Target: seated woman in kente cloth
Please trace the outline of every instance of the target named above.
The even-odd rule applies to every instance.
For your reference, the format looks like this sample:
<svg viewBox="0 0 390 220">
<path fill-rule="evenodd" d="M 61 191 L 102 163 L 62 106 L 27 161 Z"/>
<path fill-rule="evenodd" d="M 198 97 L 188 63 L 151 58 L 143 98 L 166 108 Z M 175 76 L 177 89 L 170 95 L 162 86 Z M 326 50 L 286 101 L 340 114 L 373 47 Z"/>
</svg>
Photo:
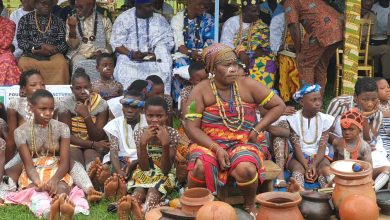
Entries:
<svg viewBox="0 0 390 220">
<path fill-rule="evenodd" d="M 202 81 L 193 89 L 187 103 L 188 107 L 183 107 L 185 118 L 184 126 L 189 137 L 195 144 L 190 146 L 190 156 L 188 180 L 188 187 L 206 187 L 214 193 L 218 187 L 226 184 L 228 177 L 232 177 L 236 182 L 244 197 L 244 209 L 253 214 L 256 212 L 255 205 L 255 198 L 257 187 L 264 179 L 263 154 L 260 147 L 256 144 L 260 133 L 283 114 L 285 107 L 283 101 L 270 90 L 260 83 L 250 78 L 239 76 L 237 58 L 233 50 L 228 46 L 221 44 L 215 44 L 205 49 L 202 56 L 206 64 L 206 71 L 211 72 L 214 77 Z M 256 118 L 256 110 L 260 104 L 268 111 L 259 123 Z"/>
</svg>

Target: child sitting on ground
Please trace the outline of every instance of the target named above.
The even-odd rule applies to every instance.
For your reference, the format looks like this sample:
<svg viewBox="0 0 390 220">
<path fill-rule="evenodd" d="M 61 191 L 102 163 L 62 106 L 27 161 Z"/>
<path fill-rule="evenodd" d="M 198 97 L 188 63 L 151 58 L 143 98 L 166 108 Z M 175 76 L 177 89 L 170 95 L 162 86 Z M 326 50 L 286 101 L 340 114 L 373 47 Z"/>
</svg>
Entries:
<svg viewBox="0 0 390 220">
<path fill-rule="evenodd" d="M 97 57 L 96 61 L 97 65 L 96 68 L 97 70 L 100 74 L 100 79 L 94 82 L 92 82 L 92 91 L 93 91 L 99 94 L 104 100 L 108 100 L 122 95 L 123 93 L 123 85 L 113 79 L 113 73 L 115 66 L 115 64 L 113 56 L 107 53 L 102 53 Z"/>
<path fill-rule="evenodd" d="M 333 115 L 338 117 L 335 124 L 330 139 L 330 143 L 332 143 L 334 138 L 341 136 L 340 115 L 344 112 L 354 107 L 357 107 L 363 117 L 363 123 L 362 138 L 371 146 L 371 153 L 373 168 L 373 177 L 375 180 L 375 189 L 378 190 L 384 186 L 389 181 L 390 167 L 390 162 L 386 157 L 386 150 L 384 149 L 382 140 L 379 135 L 379 128 L 381 127 L 383 116 L 382 112 L 378 110 L 379 101 L 377 84 L 375 79 L 367 77 L 368 78 L 359 78 L 355 85 L 355 96 L 345 96 L 337 97 L 331 101 L 327 111 Z"/>
<path fill-rule="evenodd" d="M 9 104 L 7 110 L 7 116 L 8 130 L 9 138 L 7 138 L 6 160 L 13 158 L 16 152 L 16 148 L 14 140 L 14 130 L 28 120 L 32 119 L 32 115 L 29 109 L 28 103 L 32 95 L 36 90 L 45 88 L 44 80 L 42 76 L 39 71 L 35 70 L 30 70 L 22 73 L 20 77 L 19 83 L 20 89 L 20 97 L 16 99 L 12 99 Z M 57 103 L 55 103 L 55 117 L 57 110 Z"/>
<path fill-rule="evenodd" d="M 177 151 L 176 158 L 176 175 L 178 183 L 184 186 L 187 179 L 187 153 L 188 155 L 190 141 L 185 132 L 183 124 L 184 120 L 182 120 L 178 131 L 180 135 L 180 139 Z M 205 79 L 207 79 L 208 75 L 205 70 L 205 66 L 204 66 L 203 62 L 194 62 L 189 65 L 188 70 L 190 77 L 189 81 L 190 85 L 185 86 L 182 90 L 180 94 L 179 103 L 179 111 L 183 108 L 187 107 L 187 100 L 193 88 L 200 82 Z M 180 114 L 183 119 L 184 116 Z"/>
<path fill-rule="evenodd" d="M 23 171 L 19 178 L 18 186 L 22 189 L 35 187 L 36 192 L 46 191 L 45 195 L 32 193 L 29 198 L 31 202 L 30 209 L 38 216 L 42 215 L 46 217 L 50 216 L 50 219 L 58 219 L 61 213 L 61 218 L 68 219 L 72 219 L 75 205 L 67 198 L 74 180 L 69 174 L 70 160 L 69 146 L 70 144 L 70 134 L 69 127 L 65 124 L 53 119 L 54 111 L 54 98 L 51 93 L 45 90 L 38 90 L 31 96 L 31 111 L 34 116 L 32 120 L 22 125 L 15 130 L 15 141 L 24 165 Z M 57 195 L 52 203 L 50 203 L 53 195 Z M 21 198 L 17 196 L 12 198 Z M 23 192 L 28 194 L 28 191 Z"/>
<path fill-rule="evenodd" d="M 115 182 L 121 181 L 128 178 L 128 173 L 131 169 L 130 164 L 134 164 L 137 160 L 137 150 L 134 138 L 134 130 L 139 130 L 147 125 L 145 117 L 142 113 L 144 105 L 144 101 L 141 100 L 141 93 L 134 90 L 125 91 L 124 99 L 123 97 L 120 101 L 123 107 L 123 115 L 110 121 L 104 128 L 110 140 L 110 153 L 104 156 L 103 161 L 104 164 L 109 163 L 111 164 L 111 170 L 117 174 L 109 178 L 105 183 L 105 195 L 107 199 L 120 198 L 126 194 L 126 185 L 123 183 L 124 190 L 124 194 L 122 194 L 123 190 L 119 186 L 122 184 L 118 184 L 118 187 L 110 188 L 106 186 L 115 186 L 115 184 L 110 184 L 112 181 Z"/>
<path fill-rule="evenodd" d="M 162 197 L 165 197 L 169 191 L 173 189 L 175 185 L 175 178 L 173 164 L 179 139 L 178 132 L 173 128 L 166 126 L 168 107 L 164 99 L 160 97 L 152 97 L 147 100 L 145 104 L 145 114 L 148 126 L 135 131 L 134 136 L 137 148 L 138 160 L 138 165 L 127 185 L 129 189 L 133 189 L 132 196 L 136 199 L 139 204 L 143 204 L 142 212 L 145 213 L 155 207 L 159 206 Z M 129 214 L 122 211 L 124 207 L 120 204 L 126 201 L 126 196 L 118 201 L 118 207 L 119 219 L 124 219 Z M 126 216 L 122 215 L 127 214 Z"/>
<path fill-rule="evenodd" d="M 326 187 L 327 183 L 323 169 L 330 165 L 327 155 L 328 154 L 327 143 L 329 135 L 329 131 L 334 121 L 334 117 L 320 112 L 323 103 L 319 85 L 306 85 L 294 94 L 294 99 L 301 104 L 302 110 L 297 111 L 294 115 L 286 117 L 290 127 L 290 140 L 292 143 L 294 152 L 292 157 L 287 166 L 293 177 L 304 191 L 304 182 L 312 183 L 318 180 L 321 188 Z"/>
<path fill-rule="evenodd" d="M 189 81 L 190 85 L 185 86 L 181 91 L 180 94 L 180 104 L 179 109 L 183 108 L 186 106 L 186 102 L 192 90 L 197 84 L 203 80 L 208 78 L 208 75 L 205 70 L 205 66 L 203 62 L 194 62 L 190 64 L 188 69 L 189 75 L 190 76 Z"/>
<path fill-rule="evenodd" d="M 149 95 L 150 96 L 145 98 L 160 96 L 160 97 L 164 98 L 168 106 L 168 125 L 170 125 L 172 124 L 173 106 L 173 100 L 171 96 L 167 94 L 165 94 L 165 86 L 163 81 L 159 76 L 155 75 L 151 75 L 146 78 L 147 81 L 151 81 L 152 83 L 152 89 Z"/>
<path fill-rule="evenodd" d="M 102 127 L 107 124 L 108 116 L 108 109 L 106 101 L 100 97 L 100 95 L 96 93 L 90 93 L 91 88 L 90 79 L 83 69 L 78 68 L 72 77 L 72 84 L 71 88 L 73 95 L 64 99 L 62 107 L 59 114 L 59 121 L 60 121 L 68 125 L 71 129 L 71 149 L 70 147 L 71 158 L 85 166 L 88 171 L 96 157 L 100 157 L 101 153 L 108 152 L 109 148 L 109 143 L 106 139 L 106 135 Z M 97 178 L 93 177 L 95 173 L 90 177 L 96 188 L 100 187 L 105 183 L 102 181 L 98 181 L 110 175 L 108 170 L 103 170 L 107 172 L 100 172 Z"/>
<path fill-rule="evenodd" d="M 129 91 L 132 90 L 140 92 L 142 101 L 145 101 L 151 95 L 153 83 L 151 81 L 141 80 L 136 80 L 125 90 Z M 123 116 L 122 105 L 119 101 L 125 97 L 123 96 L 118 96 L 120 97 L 113 98 L 107 101 L 107 102 L 109 109 L 109 121 L 110 121 L 115 118 Z"/>
<path fill-rule="evenodd" d="M 342 137 L 334 139 L 332 145 L 334 149 L 334 154 L 333 161 L 342 160 L 349 160 L 349 159 L 366 161 L 372 164 L 371 151 L 370 145 L 365 141 L 363 139 L 360 135 L 363 129 L 363 118 L 358 109 L 354 108 L 342 114 L 340 120 L 340 124 L 342 128 Z"/>
<path fill-rule="evenodd" d="M 7 116 L 7 121 L 10 122 L 10 126 L 8 127 L 7 148 L 13 148 L 8 146 L 16 146 L 14 140 L 14 130 L 26 122 L 30 122 L 33 118 L 33 114 L 30 110 L 29 105 L 33 93 L 37 90 L 45 88 L 44 80 L 38 70 L 30 70 L 22 73 L 19 83 L 20 87 L 20 95 L 26 96 L 17 99 L 13 99 L 8 107 Z M 89 179 L 87 174 L 82 165 L 71 160 L 70 173 L 74 181 L 75 185 L 83 189 L 84 193 L 88 195 L 88 201 L 93 202 L 100 200 L 102 194 L 94 189 L 90 180 Z M 5 173 L 10 180 L 7 182 L 17 181 L 22 170 L 22 162 L 19 153 L 10 150 L 12 157 L 4 167 Z M 55 99 L 54 101 L 55 108 L 53 117 L 56 117 L 59 104 Z M 13 184 L 7 184 L 10 186 Z M 10 145 L 8 145 L 9 140 Z"/>
<path fill-rule="evenodd" d="M 387 158 L 390 159 L 390 87 L 386 79 L 382 78 L 375 78 L 377 79 L 376 84 L 377 82 L 378 92 L 378 97 L 380 102 L 378 107 L 381 112 L 383 113 L 383 118 L 382 123 L 379 130 L 379 134 L 383 142 L 383 146 L 385 149 L 387 153 Z"/>
</svg>

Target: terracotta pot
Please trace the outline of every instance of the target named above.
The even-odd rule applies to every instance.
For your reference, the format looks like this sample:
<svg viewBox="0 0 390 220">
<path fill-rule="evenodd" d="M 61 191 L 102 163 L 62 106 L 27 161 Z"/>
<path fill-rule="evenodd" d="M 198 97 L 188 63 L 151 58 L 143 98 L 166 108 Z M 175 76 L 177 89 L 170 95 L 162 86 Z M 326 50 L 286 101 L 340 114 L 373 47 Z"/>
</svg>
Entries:
<svg viewBox="0 0 390 220">
<path fill-rule="evenodd" d="M 302 202 L 299 206 L 299 208 L 302 214 L 306 220 L 329 220 L 333 212 L 333 211 L 329 202 L 331 196 L 324 193 L 317 192 L 313 191 L 305 191 L 300 193 L 302 198 Z"/>
<path fill-rule="evenodd" d="M 206 203 L 214 200 L 214 197 L 208 189 L 204 188 L 192 188 L 187 190 L 186 190 L 180 198 L 181 207 L 183 212 L 190 215 L 196 216 L 198 210 Z"/>
<path fill-rule="evenodd" d="M 161 214 L 160 210 L 165 209 L 170 210 L 174 210 L 173 208 L 165 206 L 163 206 L 161 207 L 155 208 L 151 210 L 145 214 L 145 220 L 159 220 L 162 216 L 162 212 Z"/>
<path fill-rule="evenodd" d="M 376 192 L 377 202 L 378 205 L 382 214 L 390 216 L 390 190 L 388 189 L 384 189 L 386 190 L 378 190 L 380 191 Z"/>
<path fill-rule="evenodd" d="M 379 217 L 379 209 L 376 203 L 376 201 L 373 201 L 372 198 L 362 195 L 350 195 L 346 197 L 345 197 L 341 203 L 339 209 L 340 220 L 377 220 Z"/>
<path fill-rule="evenodd" d="M 267 192 L 256 196 L 256 201 L 260 203 L 260 208 L 256 220 L 270 220 L 268 219 L 276 220 L 281 220 L 285 219 L 292 220 L 304 220 L 303 216 L 299 210 L 298 205 L 302 199 L 300 195 L 295 193 L 283 192 Z"/>
<path fill-rule="evenodd" d="M 371 164 L 363 161 L 357 160 L 342 160 L 334 162 L 330 165 L 330 172 L 335 174 L 334 183 L 335 181 L 335 186 L 334 190 L 332 194 L 332 199 L 336 212 L 344 198 L 348 196 L 353 194 L 362 195 L 366 196 L 370 198 L 376 203 L 376 197 L 374 189 L 372 187 L 373 182 L 372 177 L 372 168 Z M 355 163 L 359 163 L 363 170 L 359 172 L 352 172 L 352 165 Z"/>
<path fill-rule="evenodd" d="M 197 213 L 196 218 L 196 220 L 212 220 L 216 219 L 231 220 L 235 220 L 237 219 L 237 215 L 235 209 L 230 205 L 226 203 L 219 201 L 213 201 L 207 203 L 201 207 Z"/>
</svg>

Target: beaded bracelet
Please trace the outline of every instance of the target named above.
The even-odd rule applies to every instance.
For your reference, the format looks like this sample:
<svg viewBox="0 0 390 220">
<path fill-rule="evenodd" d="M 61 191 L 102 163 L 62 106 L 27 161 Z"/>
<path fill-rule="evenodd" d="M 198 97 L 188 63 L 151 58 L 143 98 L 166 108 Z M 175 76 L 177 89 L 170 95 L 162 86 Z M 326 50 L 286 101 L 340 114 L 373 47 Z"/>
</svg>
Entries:
<svg viewBox="0 0 390 220">
<path fill-rule="evenodd" d="M 130 51 L 128 52 L 127 56 L 131 61 L 133 56 L 133 51 L 132 50 L 128 50 Z"/>
<path fill-rule="evenodd" d="M 208 149 L 212 151 L 214 151 L 215 148 L 219 146 L 218 144 L 214 143 L 212 143 L 209 147 Z"/>
<path fill-rule="evenodd" d="M 275 92 L 271 91 L 266 98 L 265 98 L 261 101 L 260 106 L 263 106 L 267 104 L 271 99 L 274 95 L 274 93 Z"/>
<path fill-rule="evenodd" d="M 186 56 L 187 55 L 189 57 L 191 57 L 192 51 L 193 50 L 187 50 Z"/>
<path fill-rule="evenodd" d="M 259 136 L 262 134 L 254 128 L 256 127 L 252 127 L 251 130 L 253 131 Z"/>
</svg>

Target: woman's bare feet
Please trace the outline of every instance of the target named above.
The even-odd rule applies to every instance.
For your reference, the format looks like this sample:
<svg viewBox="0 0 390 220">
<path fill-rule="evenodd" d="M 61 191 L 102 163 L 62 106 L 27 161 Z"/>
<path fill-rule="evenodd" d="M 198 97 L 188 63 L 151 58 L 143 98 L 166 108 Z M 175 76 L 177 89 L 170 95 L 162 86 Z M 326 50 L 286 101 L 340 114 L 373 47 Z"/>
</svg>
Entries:
<svg viewBox="0 0 390 220">
<path fill-rule="evenodd" d="M 295 178 L 291 177 L 290 180 L 290 182 L 287 187 L 286 191 L 289 192 L 293 193 L 298 192 L 305 191 L 296 180 Z"/>
<path fill-rule="evenodd" d="M 63 194 L 59 197 L 60 204 L 61 220 L 71 220 L 73 219 L 75 206 L 68 198 L 67 195 Z"/>
<path fill-rule="evenodd" d="M 57 195 L 52 199 L 51 204 L 50 211 L 49 220 L 60 220 L 60 201 L 58 196 Z"/>
<path fill-rule="evenodd" d="M 105 182 L 110 176 L 110 169 L 109 165 L 105 164 L 100 166 L 99 166 L 97 170 L 96 176 L 97 180 L 101 187 L 102 186 L 103 186 Z"/>
<path fill-rule="evenodd" d="M 143 215 L 139 204 L 137 200 L 134 197 L 130 196 L 131 202 L 131 211 L 133 215 L 133 219 L 136 220 L 141 220 L 143 219 Z"/>
<path fill-rule="evenodd" d="M 90 178 L 94 177 L 97 171 L 99 163 L 100 164 L 101 164 L 100 159 L 98 157 L 92 162 L 91 163 L 91 164 L 89 168 L 88 169 L 88 175 Z"/>
<path fill-rule="evenodd" d="M 116 198 L 121 198 L 127 194 L 127 187 L 125 178 L 122 176 L 118 176 L 119 179 L 118 184 L 118 189 L 116 194 Z"/>
<path fill-rule="evenodd" d="M 89 187 L 87 194 L 87 198 L 88 202 L 92 203 L 96 202 L 101 201 L 102 197 L 102 193 L 97 191 L 92 187 L 90 189 Z"/>
<path fill-rule="evenodd" d="M 132 196 L 128 195 L 120 198 L 117 203 L 118 205 L 118 219 L 121 220 L 128 220 L 129 218 L 130 213 L 132 204 L 131 201 L 131 197 Z"/>
<path fill-rule="evenodd" d="M 102 164 L 99 158 L 97 157 L 91 164 L 88 170 L 88 175 L 92 183 L 95 188 L 99 188 L 100 186 L 99 182 L 97 178 L 98 175 L 97 174 L 98 169 L 102 167 Z"/>
<path fill-rule="evenodd" d="M 115 172 L 114 175 L 106 180 L 104 184 L 104 190 L 105 196 L 107 200 L 111 200 L 115 197 L 116 197 L 118 189 L 119 179 L 118 175 Z"/>
</svg>

